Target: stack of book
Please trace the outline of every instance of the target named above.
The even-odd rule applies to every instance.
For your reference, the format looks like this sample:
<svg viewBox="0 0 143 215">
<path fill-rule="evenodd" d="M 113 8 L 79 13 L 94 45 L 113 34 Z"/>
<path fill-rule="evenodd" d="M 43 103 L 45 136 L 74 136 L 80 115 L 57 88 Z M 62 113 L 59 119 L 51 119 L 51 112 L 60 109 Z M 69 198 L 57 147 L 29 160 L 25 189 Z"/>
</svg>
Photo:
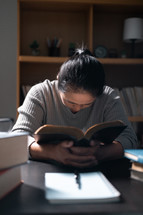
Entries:
<svg viewBox="0 0 143 215">
<path fill-rule="evenodd" d="M 14 134 L 14 133 L 13 133 L 4 132 L 0 133 L 0 199 L 2 198 L 13 190 L 19 185 L 22 183 L 21 172 L 21 165 L 26 163 L 28 160 L 28 152 L 27 148 L 28 142 L 28 135 L 25 133 Z"/>
<path fill-rule="evenodd" d="M 131 166 L 131 170 L 130 170 L 131 172 L 130 177 L 132 178 L 143 182 L 143 149 L 128 149 L 126 150 L 125 151 L 125 157 L 131 160 L 132 164 Z"/>
</svg>

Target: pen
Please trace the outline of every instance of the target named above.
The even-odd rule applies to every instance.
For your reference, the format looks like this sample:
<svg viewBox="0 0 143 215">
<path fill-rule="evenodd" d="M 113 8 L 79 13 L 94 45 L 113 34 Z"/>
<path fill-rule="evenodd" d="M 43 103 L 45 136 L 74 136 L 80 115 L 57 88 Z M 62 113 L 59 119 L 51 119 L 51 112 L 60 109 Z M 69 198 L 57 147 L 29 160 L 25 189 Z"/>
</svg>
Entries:
<svg viewBox="0 0 143 215">
<path fill-rule="evenodd" d="M 79 172 L 76 171 L 74 174 L 74 176 L 77 186 L 78 184 L 78 189 L 81 189 L 81 181 Z"/>
</svg>

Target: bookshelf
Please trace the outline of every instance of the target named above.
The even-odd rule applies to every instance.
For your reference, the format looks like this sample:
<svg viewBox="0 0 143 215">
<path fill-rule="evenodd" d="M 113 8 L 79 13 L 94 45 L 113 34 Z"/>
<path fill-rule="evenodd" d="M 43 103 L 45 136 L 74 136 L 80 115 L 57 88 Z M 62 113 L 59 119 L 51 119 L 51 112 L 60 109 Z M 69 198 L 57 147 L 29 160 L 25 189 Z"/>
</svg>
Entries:
<svg viewBox="0 0 143 215">
<path fill-rule="evenodd" d="M 143 17 L 143 0 L 84 0 L 18 0 L 18 34 L 17 67 L 17 108 L 21 102 L 20 90 L 22 85 L 32 85 L 46 79 L 47 78 L 51 80 L 55 79 L 60 65 L 68 58 L 68 49 L 71 42 L 76 44 L 77 47 L 83 44 L 93 52 L 98 45 L 102 45 L 106 47 L 108 51 L 113 48 L 117 50 L 117 58 L 109 58 L 108 54 L 106 58 L 98 58 L 103 63 L 106 76 L 107 84 L 113 87 L 121 88 L 126 87 L 143 86 L 143 43 L 136 44 L 136 58 L 130 58 L 130 51 L 131 49 L 130 44 L 124 43 L 122 38 L 123 24 L 125 18 L 130 17 Z M 59 57 L 53 57 L 49 56 L 47 42 L 47 38 L 55 39 L 53 38 L 62 38 L 62 42 L 60 48 L 60 53 Z M 39 56 L 33 56 L 29 46 L 34 40 L 38 40 L 40 52 Z M 143 117 L 139 116 L 130 116 L 129 119 L 132 122 L 143 122 Z M 127 58 L 121 58 L 120 52 L 125 49 L 127 54 Z"/>
</svg>

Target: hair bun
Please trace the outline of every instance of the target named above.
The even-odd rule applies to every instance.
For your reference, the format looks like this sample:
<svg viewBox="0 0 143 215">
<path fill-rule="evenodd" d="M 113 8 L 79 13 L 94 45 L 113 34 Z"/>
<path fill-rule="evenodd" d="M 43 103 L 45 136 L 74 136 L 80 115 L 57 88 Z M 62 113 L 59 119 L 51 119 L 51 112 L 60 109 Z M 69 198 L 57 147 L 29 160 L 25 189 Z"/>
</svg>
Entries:
<svg viewBox="0 0 143 215">
<path fill-rule="evenodd" d="M 75 55 L 87 55 L 94 56 L 92 54 L 88 49 L 84 48 L 79 48 L 75 50 Z"/>
</svg>

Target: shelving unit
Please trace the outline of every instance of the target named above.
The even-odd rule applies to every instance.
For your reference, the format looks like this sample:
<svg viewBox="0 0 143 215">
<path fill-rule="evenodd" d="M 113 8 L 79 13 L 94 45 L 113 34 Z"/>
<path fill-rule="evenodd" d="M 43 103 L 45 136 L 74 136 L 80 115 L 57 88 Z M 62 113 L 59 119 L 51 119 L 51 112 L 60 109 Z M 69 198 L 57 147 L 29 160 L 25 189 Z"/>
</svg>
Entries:
<svg viewBox="0 0 143 215">
<path fill-rule="evenodd" d="M 63 63 L 66 59 L 67 61 L 68 57 L 54 57 L 38 56 L 19 56 L 19 62 L 23 62 L 27 63 L 25 62 L 35 63 L 33 62 L 42 63 Z M 139 59 L 135 58 L 137 59 L 127 58 L 101 58 L 99 59 L 101 63 L 105 64 L 114 65 L 142 65 L 143 63 L 143 59 Z"/>
<path fill-rule="evenodd" d="M 108 56 L 99 60 L 103 63 L 106 75 L 107 84 L 113 87 L 119 87 L 119 88 L 132 86 L 143 86 L 143 58 L 134 58 L 136 59 L 129 58 L 130 54 L 130 44 L 125 44 L 122 39 L 123 23 L 125 18 L 130 17 L 143 17 L 143 0 L 84 0 L 18 0 L 18 41 L 17 64 L 17 106 L 20 106 L 20 89 L 22 85 L 32 85 L 46 79 L 47 78 L 51 80 L 55 79 L 60 65 L 68 58 L 68 53 L 69 43 L 74 43 L 78 46 L 83 44 L 94 53 L 95 47 L 99 45 L 105 46 L 108 50 L 114 48 L 117 50 L 118 56 L 117 58 L 109 58 Z M 50 57 L 49 54 L 46 41 L 47 37 L 52 39 L 55 38 L 62 38 L 62 43 L 60 49 L 60 57 Z M 28 46 L 36 39 L 40 45 L 40 56 L 32 56 L 30 47 Z M 143 55 L 143 43 L 141 43 L 136 45 L 136 55 Z M 129 117 L 130 122 L 143 122 L 143 117 L 138 116 L 136 117 Z M 120 53 L 124 48 L 127 52 L 127 58 L 120 58 Z"/>
</svg>

